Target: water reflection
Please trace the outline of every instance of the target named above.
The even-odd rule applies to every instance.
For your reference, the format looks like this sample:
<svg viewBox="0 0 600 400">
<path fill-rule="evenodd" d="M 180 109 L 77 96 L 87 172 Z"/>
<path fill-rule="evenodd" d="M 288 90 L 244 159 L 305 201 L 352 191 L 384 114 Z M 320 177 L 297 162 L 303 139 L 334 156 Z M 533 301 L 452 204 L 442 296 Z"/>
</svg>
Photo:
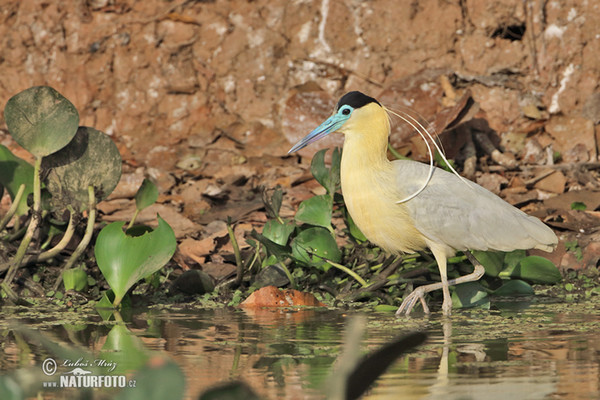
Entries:
<svg viewBox="0 0 600 400">
<path fill-rule="evenodd" d="M 338 310 L 272 311 L 248 312 L 234 309 L 146 310 L 127 316 L 123 324 L 105 323 L 95 316 L 86 316 L 78 322 L 57 320 L 54 325 L 49 317 L 42 326 L 33 319 L 23 318 L 20 322 L 40 329 L 48 340 L 70 350 L 89 353 L 90 357 L 111 360 L 119 364 L 119 372 L 131 377 L 158 354 L 168 355 L 185 375 L 186 398 L 195 398 L 208 387 L 230 379 L 241 379 L 264 398 L 322 399 L 329 374 L 342 349 L 343 331 L 354 314 L 366 315 L 367 327 L 361 350 L 371 351 L 401 334 L 413 331 L 428 332 L 429 340 L 393 365 L 368 394 L 366 399 L 546 399 L 600 398 L 600 313 L 595 304 L 535 304 L 528 306 L 512 302 L 498 311 L 460 311 L 448 319 L 435 315 L 429 317 L 397 318 L 390 314 L 343 312 Z M 40 380 L 41 362 L 53 353 L 37 340 L 17 330 L 5 328 L 0 363 L 4 375 L 26 370 L 37 371 Z"/>
</svg>

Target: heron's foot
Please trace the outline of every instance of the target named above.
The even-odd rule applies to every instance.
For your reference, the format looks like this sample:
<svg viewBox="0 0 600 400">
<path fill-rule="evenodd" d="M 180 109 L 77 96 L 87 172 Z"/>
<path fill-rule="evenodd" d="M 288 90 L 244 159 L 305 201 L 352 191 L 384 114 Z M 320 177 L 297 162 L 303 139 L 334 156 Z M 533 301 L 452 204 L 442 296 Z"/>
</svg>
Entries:
<svg viewBox="0 0 600 400">
<path fill-rule="evenodd" d="M 397 311 L 396 310 L 396 315 L 401 315 L 399 314 L 405 313 L 405 315 L 409 315 L 412 310 L 419 300 L 421 304 L 425 313 L 429 314 L 430 312 L 426 302 L 424 296 L 426 292 L 423 288 L 423 285 L 409 294 L 403 301 L 401 305 Z"/>
</svg>

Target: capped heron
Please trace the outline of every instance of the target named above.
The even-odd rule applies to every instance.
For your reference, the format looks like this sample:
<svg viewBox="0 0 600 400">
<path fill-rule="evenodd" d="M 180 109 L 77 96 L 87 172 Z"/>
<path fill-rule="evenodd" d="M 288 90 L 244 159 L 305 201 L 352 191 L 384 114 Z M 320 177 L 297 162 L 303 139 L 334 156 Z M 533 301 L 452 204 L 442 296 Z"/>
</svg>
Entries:
<svg viewBox="0 0 600 400">
<path fill-rule="evenodd" d="M 468 250 L 486 250 L 508 251 L 533 248 L 551 252 L 559 241 L 553 231 L 537 218 L 528 215 L 477 184 L 439 168 L 409 160 L 388 161 L 387 148 L 390 129 L 388 110 L 375 99 L 356 90 L 341 97 L 334 112 L 329 118 L 290 149 L 292 153 L 333 132 L 340 132 L 345 135 L 341 161 L 341 187 L 347 209 L 355 223 L 370 241 L 390 253 L 412 253 L 429 248 L 435 257 L 442 281 L 418 287 L 404 299 L 396 314 L 409 313 L 419 300 L 425 312 L 430 312 L 423 296 L 428 292 L 443 289 L 443 314 L 451 314 L 452 304 L 448 286 L 478 280 L 484 273 L 484 268 Z M 473 273 L 451 280 L 447 280 L 447 258 L 454 255 L 457 251 L 463 251 L 475 268 Z"/>
</svg>

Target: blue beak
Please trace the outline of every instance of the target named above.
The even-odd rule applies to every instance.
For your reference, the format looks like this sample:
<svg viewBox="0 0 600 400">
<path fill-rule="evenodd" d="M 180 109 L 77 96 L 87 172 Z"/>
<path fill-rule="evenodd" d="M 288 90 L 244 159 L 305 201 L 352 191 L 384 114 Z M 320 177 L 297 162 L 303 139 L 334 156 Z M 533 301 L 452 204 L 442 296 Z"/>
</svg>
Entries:
<svg viewBox="0 0 600 400">
<path fill-rule="evenodd" d="M 295 152 L 339 129 L 347 120 L 349 116 L 337 114 L 334 114 L 325 121 L 301 140 L 288 151 L 288 154 Z"/>
</svg>

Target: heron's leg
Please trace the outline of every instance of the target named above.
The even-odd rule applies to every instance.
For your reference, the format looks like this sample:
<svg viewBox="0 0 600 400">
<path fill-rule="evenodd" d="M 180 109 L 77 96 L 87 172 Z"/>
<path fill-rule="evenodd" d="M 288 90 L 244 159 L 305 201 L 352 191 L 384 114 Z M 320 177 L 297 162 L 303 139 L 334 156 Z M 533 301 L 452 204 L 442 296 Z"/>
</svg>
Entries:
<svg viewBox="0 0 600 400">
<path fill-rule="evenodd" d="M 469 251 L 464 251 L 465 254 L 469 260 L 474 266 L 474 271 L 470 274 L 449 280 L 448 281 L 445 272 L 443 275 L 440 267 L 440 272 L 442 275 L 442 282 L 421 286 L 416 289 L 406 297 L 396 313 L 397 316 L 405 312 L 408 316 L 419 299 L 423 305 L 423 310 L 429 314 L 429 310 L 425 303 L 424 296 L 427 293 L 442 288 L 448 290 L 448 294 L 444 294 L 444 303 L 442 307 L 445 314 L 446 314 L 444 307 L 447 298 L 450 306 L 449 311 L 451 310 L 451 296 L 450 298 L 448 287 L 457 284 L 479 280 L 485 272 L 484 268 L 478 261 Z M 446 269 L 446 256 L 443 257 L 444 269 L 444 273 Z M 447 280 L 446 286 L 444 288 L 444 279 Z M 438 266 L 440 265 L 438 260 Z"/>
</svg>

